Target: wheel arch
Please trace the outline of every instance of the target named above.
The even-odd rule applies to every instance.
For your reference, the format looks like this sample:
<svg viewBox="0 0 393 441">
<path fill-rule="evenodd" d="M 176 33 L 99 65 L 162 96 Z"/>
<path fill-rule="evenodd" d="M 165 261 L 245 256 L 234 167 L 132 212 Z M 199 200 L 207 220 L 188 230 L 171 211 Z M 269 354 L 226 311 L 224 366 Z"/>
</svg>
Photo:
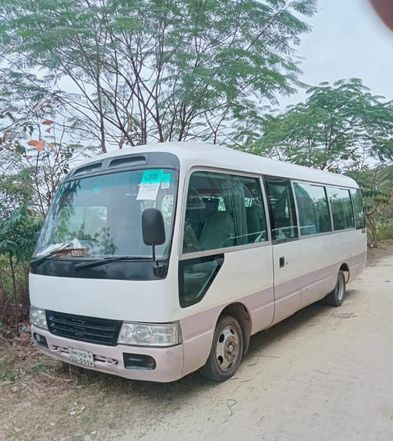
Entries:
<svg viewBox="0 0 393 441">
<path fill-rule="evenodd" d="M 343 271 L 345 274 L 346 280 L 346 282 L 347 284 L 350 278 L 350 272 L 349 265 L 345 262 L 343 262 L 340 267 L 339 270 L 339 271 Z"/>
<path fill-rule="evenodd" d="M 244 304 L 239 302 L 235 302 L 228 305 L 222 310 L 220 316 L 219 314 L 218 320 L 224 316 L 233 316 L 239 323 L 241 327 L 243 335 L 244 345 L 244 349 L 243 354 L 247 353 L 249 346 L 251 334 L 252 324 L 250 313 Z"/>
</svg>

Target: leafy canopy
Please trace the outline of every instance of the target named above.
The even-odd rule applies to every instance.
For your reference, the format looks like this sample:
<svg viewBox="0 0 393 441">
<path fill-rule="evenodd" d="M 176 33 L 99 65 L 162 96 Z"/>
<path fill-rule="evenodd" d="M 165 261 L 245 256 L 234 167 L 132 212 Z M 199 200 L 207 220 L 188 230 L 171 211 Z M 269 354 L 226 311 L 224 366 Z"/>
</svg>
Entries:
<svg viewBox="0 0 393 441">
<path fill-rule="evenodd" d="M 259 120 L 261 105 L 275 99 L 277 93 L 290 93 L 297 84 L 300 71 L 293 57 L 300 35 L 310 29 L 301 18 L 312 16 L 316 11 L 316 0 L 80 0 L 2 0 L 0 7 L 0 47 L 12 66 L 29 70 L 39 68 L 51 90 L 59 93 L 74 128 L 84 130 L 85 135 L 99 141 L 102 151 L 106 150 L 108 144 L 122 145 L 136 145 L 150 141 L 187 140 L 198 138 L 215 142 L 234 139 L 234 132 L 245 135 Z"/>
<path fill-rule="evenodd" d="M 315 87 L 311 87 L 307 92 L 309 96 L 305 101 L 290 108 L 285 112 L 276 116 L 267 117 L 263 123 L 263 136 L 251 144 L 251 149 L 258 153 L 268 155 L 299 164 L 332 171 L 343 171 L 357 169 L 362 169 L 367 166 L 370 158 L 374 158 L 374 162 L 393 160 L 393 103 L 385 101 L 382 97 L 372 95 L 367 87 L 362 84 L 361 80 L 353 79 L 346 81 L 338 81 L 332 85 L 325 83 Z"/>
</svg>

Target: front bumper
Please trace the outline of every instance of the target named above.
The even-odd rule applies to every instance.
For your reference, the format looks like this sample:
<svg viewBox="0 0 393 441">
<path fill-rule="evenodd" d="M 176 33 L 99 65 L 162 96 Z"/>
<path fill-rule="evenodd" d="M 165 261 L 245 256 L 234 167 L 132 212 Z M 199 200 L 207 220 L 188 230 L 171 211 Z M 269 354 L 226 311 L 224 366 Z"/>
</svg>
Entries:
<svg viewBox="0 0 393 441">
<path fill-rule="evenodd" d="M 183 376 L 183 346 L 179 345 L 165 348 L 142 347 L 122 345 L 112 346 L 101 345 L 74 340 L 56 336 L 45 330 L 36 327 L 32 324 L 31 331 L 45 337 L 49 347 L 43 347 L 35 342 L 38 349 L 43 353 L 53 358 L 81 367 L 86 367 L 70 361 L 69 352 L 69 348 L 84 350 L 93 353 L 95 367 L 87 367 L 90 369 L 119 376 L 130 379 L 160 382 L 170 382 L 179 379 Z M 123 360 L 123 353 L 130 353 L 144 355 L 148 355 L 154 358 L 156 362 L 156 369 L 125 368 Z"/>
</svg>

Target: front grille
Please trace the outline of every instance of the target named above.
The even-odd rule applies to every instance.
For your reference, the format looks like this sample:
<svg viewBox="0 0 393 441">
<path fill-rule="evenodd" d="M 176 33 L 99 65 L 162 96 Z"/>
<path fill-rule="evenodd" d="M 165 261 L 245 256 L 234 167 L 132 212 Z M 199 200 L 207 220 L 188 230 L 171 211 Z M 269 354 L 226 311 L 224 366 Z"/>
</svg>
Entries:
<svg viewBox="0 0 393 441">
<path fill-rule="evenodd" d="M 122 322 L 117 320 L 113 320 L 69 314 L 51 311 L 46 311 L 46 315 L 48 328 L 51 333 L 57 336 L 69 338 L 75 340 L 83 341 L 110 346 L 114 346 L 116 345 Z"/>
</svg>

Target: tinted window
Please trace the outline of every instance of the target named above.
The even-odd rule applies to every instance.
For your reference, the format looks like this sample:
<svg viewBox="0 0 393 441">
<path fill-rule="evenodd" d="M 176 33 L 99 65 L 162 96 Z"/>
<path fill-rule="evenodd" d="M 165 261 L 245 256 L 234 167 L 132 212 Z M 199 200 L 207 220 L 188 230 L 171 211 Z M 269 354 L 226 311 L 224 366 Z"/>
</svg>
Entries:
<svg viewBox="0 0 393 441">
<path fill-rule="evenodd" d="M 179 268 L 179 286 L 180 306 L 185 307 L 191 305 L 200 301 L 206 293 L 221 267 L 224 260 L 224 255 L 213 255 L 195 259 L 191 259 L 180 261 Z"/>
<path fill-rule="evenodd" d="M 331 205 L 333 220 L 334 230 L 341 230 L 350 228 L 354 228 L 354 220 L 352 204 L 349 190 L 339 188 L 329 187 L 327 190 Z"/>
<path fill-rule="evenodd" d="M 324 187 L 311 184 L 299 183 L 295 183 L 295 191 L 298 209 L 301 236 L 309 235 L 331 231 L 331 221 L 327 198 Z"/>
<path fill-rule="evenodd" d="M 266 178 L 265 183 L 270 215 L 272 234 L 273 240 L 281 240 L 294 239 L 298 237 L 297 223 L 296 218 L 292 189 L 290 180 L 275 178 Z"/>
<path fill-rule="evenodd" d="M 352 200 L 354 209 L 355 221 L 355 226 L 357 229 L 361 229 L 365 228 L 365 218 L 362 200 L 361 191 L 358 189 L 352 189 L 351 192 Z"/>
<path fill-rule="evenodd" d="M 183 253 L 223 248 L 238 245 L 261 242 L 267 240 L 266 222 L 259 179 L 208 172 L 196 172 L 191 175 L 188 192 L 183 247 Z"/>
</svg>

